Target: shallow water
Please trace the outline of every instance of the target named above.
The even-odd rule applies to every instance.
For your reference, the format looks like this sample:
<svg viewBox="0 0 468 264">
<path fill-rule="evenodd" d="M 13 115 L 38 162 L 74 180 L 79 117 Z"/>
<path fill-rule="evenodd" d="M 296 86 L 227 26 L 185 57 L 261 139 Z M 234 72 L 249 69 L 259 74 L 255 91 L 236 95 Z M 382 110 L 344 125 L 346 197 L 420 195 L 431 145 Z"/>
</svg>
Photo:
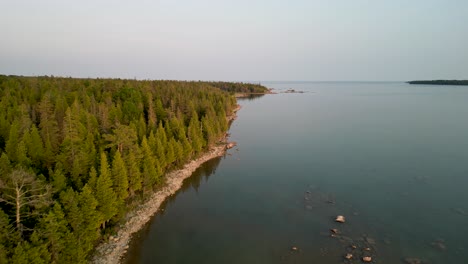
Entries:
<svg viewBox="0 0 468 264">
<path fill-rule="evenodd" d="M 343 263 L 345 254 L 351 251 L 356 260 L 347 263 L 362 263 L 355 258 L 371 254 L 374 263 L 401 263 L 405 257 L 416 257 L 431 263 L 467 263 L 468 255 L 468 120 L 468 86 L 416 86 L 403 83 L 346 83 L 342 82 L 304 83 L 297 82 L 285 83 L 275 82 L 262 84 L 282 91 L 292 88 L 306 93 L 267 95 L 256 99 L 239 101 L 243 108 L 231 128 L 231 139 L 238 142 L 237 147 L 228 151 L 228 155 L 208 162 L 184 183 L 184 188 L 164 204 L 164 212 L 156 214 L 152 222 L 133 239 L 125 263 Z M 333 221 L 336 215 L 344 215 L 347 223 L 339 224 Z M 339 228 L 340 236 L 330 237 L 330 228 Z M 294 245 L 298 251 L 290 250 Z"/>
</svg>

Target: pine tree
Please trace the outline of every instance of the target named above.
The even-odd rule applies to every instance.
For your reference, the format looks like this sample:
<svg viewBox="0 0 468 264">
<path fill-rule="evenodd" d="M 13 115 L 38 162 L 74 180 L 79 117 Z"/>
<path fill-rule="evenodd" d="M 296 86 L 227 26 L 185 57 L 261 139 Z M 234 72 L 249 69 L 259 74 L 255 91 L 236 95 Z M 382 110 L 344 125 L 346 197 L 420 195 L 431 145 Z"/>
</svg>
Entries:
<svg viewBox="0 0 468 264">
<path fill-rule="evenodd" d="M 96 191 L 97 183 L 97 178 L 98 178 L 96 169 L 93 167 L 91 167 L 89 174 L 89 178 L 87 184 L 94 192 Z"/>
<path fill-rule="evenodd" d="M 77 187 L 82 187 L 83 183 L 80 176 L 86 172 L 87 172 L 86 155 L 84 146 L 86 142 L 84 142 L 82 138 L 86 138 L 87 132 L 85 126 L 80 121 L 80 107 L 77 101 L 75 100 L 74 104 L 65 111 L 64 127 L 63 132 L 64 139 L 61 145 L 61 153 L 57 158 L 63 165 L 65 171 L 70 173 L 73 184 Z"/>
<path fill-rule="evenodd" d="M 152 94 L 149 91 L 146 95 L 147 99 L 147 109 L 146 107 L 147 115 L 147 120 L 148 128 L 151 129 L 151 130 L 156 128 L 157 121 L 157 117 L 154 109 L 153 98 Z"/>
<path fill-rule="evenodd" d="M 105 224 L 117 213 L 117 198 L 116 194 L 112 188 L 113 184 L 109 167 L 107 160 L 106 154 L 103 152 L 101 152 L 101 156 L 100 173 L 96 185 L 96 191 L 95 195 L 98 202 L 97 210 L 103 215 L 102 224 L 103 229 L 105 228 Z"/>
<path fill-rule="evenodd" d="M 19 140 L 20 136 L 19 134 L 20 132 L 20 127 L 18 121 L 14 121 L 11 126 L 10 129 L 8 140 L 6 141 L 5 150 L 8 156 L 9 160 L 13 162 L 17 162 L 18 158 L 18 152 L 17 154 Z"/>
<path fill-rule="evenodd" d="M 23 135 L 23 140 L 25 141 L 27 150 L 28 150 L 28 154 L 32 161 L 35 167 L 40 168 L 43 161 L 44 149 L 42 139 L 36 126 L 32 125 L 30 132 L 30 133 L 27 134 L 30 135 L 30 140 L 27 141 L 24 137 Z"/>
<path fill-rule="evenodd" d="M 130 151 L 127 158 L 127 170 L 128 174 L 129 186 L 130 196 L 133 196 L 137 191 L 141 190 L 142 186 L 142 184 L 140 168 L 137 161 L 136 157 L 133 151 Z"/>
<path fill-rule="evenodd" d="M 173 139 L 171 139 L 174 143 L 174 151 L 176 159 L 177 164 L 179 165 L 182 160 L 183 162 L 184 158 L 184 149 L 182 143 L 178 141 L 177 142 Z"/>
<path fill-rule="evenodd" d="M 13 228 L 9 222 L 8 216 L 4 213 L 2 209 L 0 207 L 0 262 L 1 264 L 6 263 L 8 263 L 7 258 L 7 251 L 9 242 L 13 244 L 14 244 L 18 243 L 15 241 L 11 241 L 15 239 L 13 239 Z"/>
<path fill-rule="evenodd" d="M 1 179 L 5 180 L 7 175 L 10 174 L 11 170 L 11 165 L 10 160 L 5 152 L 4 151 L 0 157 L 0 179 Z"/>
<path fill-rule="evenodd" d="M 63 171 L 61 163 L 57 163 L 54 170 L 49 170 L 50 180 L 52 184 L 52 189 L 54 194 L 57 194 L 66 189 L 67 185 L 66 177 L 63 173 Z"/>
<path fill-rule="evenodd" d="M 161 138 L 158 137 L 156 140 L 156 145 L 155 149 L 156 151 L 154 154 L 157 159 L 160 163 L 161 168 L 162 167 L 166 167 L 166 166 L 168 163 L 168 159 L 167 159 L 165 151 L 166 147 L 164 147 L 161 141 Z"/>
<path fill-rule="evenodd" d="M 112 169 L 113 183 L 114 190 L 117 196 L 117 199 L 121 201 L 125 200 L 128 196 L 128 181 L 126 168 L 123 160 L 119 151 L 116 151 L 113 161 L 112 165 Z"/>
<path fill-rule="evenodd" d="M 38 106 L 38 110 L 40 115 L 40 121 L 39 125 L 41 136 L 46 148 L 47 158 L 51 158 L 50 156 L 58 150 L 59 142 L 59 129 L 58 124 L 56 118 L 55 120 L 54 108 L 51 101 L 51 96 L 48 92 L 42 99 Z"/>
<path fill-rule="evenodd" d="M 97 210 L 98 203 L 88 185 L 84 185 L 81 193 L 74 192 L 71 188 L 61 193 L 60 200 L 63 205 L 63 210 L 65 214 L 65 217 L 72 229 L 70 235 L 64 235 L 64 242 L 65 243 L 62 263 L 84 263 L 88 253 L 92 250 L 94 243 L 99 237 L 99 228 L 102 222 L 102 215 Z"/>
<path fill-rule="evenodd" d="M 117 147 L 117 150 L 123 155 L 125 150 L 126 151 L 129 149 L 134 145 L 138 138 L 136 131 L 131 127 L 125 125 L 117 124 L 115 129 L 112 130 L 113 134 L 104 134 L 104 138 L 107 143 L 106 147 Z"/>
<path fill-rule="evenodd" d="M 64 249 L 66 245 L 65 243 L 66 239 L 70 234 L 65 217 L 64 213 L 61 208 L 60 204 L 56 203 L 53 208 L 49 212 L 41 221 L 39 225 L 40 231 L 39 231 L 44 239 L 43 243 L 47 246 L 51 255 L 51 263 L 62 263 L 61 258 L 61 253 Z"/>
<path fill-rule="evenodd" d="M 29 168 L 31 164 L 31 160 L 30 159 L 27 155 L 27 152 L 26 145 L 22 139 L 18 144 L 16 153 L 17 155 L 17 164 L 21 167 L 25 168 Z"/>
<path fill-rule="evenodd" d="M 175 146 L 175 142 L 173 138 L 171 138 L 168 143 L 166 149 L 166 161 L 169 165 L 173 163 L 176 159 L 175 150 L 174 151 Z"/>
<path fill-rule="evenodd" d="M 203 147 L 204 143 L 203 139 L 203 135 L 201 129 L 201 125 L 198 119 L 198 116 L 196 112 L 194 112 L 190 121 L 188 129 L 188 136 L 192 144 L 192 148 L 195 153 L 199 153 Z"/>
<path fill-rule="evenodd" d="M 215 143 L 216 138 L 216 134 L 212 123 L 209 117 L 205 116 L 202 119 L 202 124 L 204 137 L 207 142 L 208 145 Z"/>
<path fill-rule="evenodd" d="M 80 233 L 76 234 L 78 241 L 80 241 L 82 247 L 85 254 L 88 254 L 93 248 L 94 243 L 99 237 L 99 227 L 104 220 L 103 219 L 104 215 L 99 213 L 98 200 L 93 196 L 92 190 L 89 186 L 85 185 L 82 190 L 79 196 L 79 210 L 81 217 L 82 221 L 82 225 L 80 229 Z"/>
<path fill-rule="evenodd" d="M 143 138 L 141 149 L 143 154 L 143 162 L 142 166 L 143 168 L 142 172 L 143 180 L 143 184 L 144 190 L 150 190 L 154 185 L 160 181 L 160 177 L 162 174 L 161 168 L 159 162 L 155 160 L 152 152 L 147 143 L 146 138 Z"/>
</svg>

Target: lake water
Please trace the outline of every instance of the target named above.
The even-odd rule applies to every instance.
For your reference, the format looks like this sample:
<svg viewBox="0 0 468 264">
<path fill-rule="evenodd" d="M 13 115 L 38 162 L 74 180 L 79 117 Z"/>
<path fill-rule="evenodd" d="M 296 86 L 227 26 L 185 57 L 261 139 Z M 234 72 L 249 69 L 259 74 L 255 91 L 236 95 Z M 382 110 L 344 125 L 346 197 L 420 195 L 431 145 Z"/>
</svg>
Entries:
<svg viewBox="0 0 468 264">
<path fill-rule="evenodd" d="M 468 86 L 416 86 L 402 83 L 288 82 L 262 83 L 279 91 L 292 88 L 306 93 L 268 95 L 255 99 L 238 101 L 243 106 L 231 128 L 231 138 L 239 144 L 224 157 L 209 161 L 184 183 L 184 187 L 164 204 L 164 212 L 156 214 L 150 224 L 134 237 L 125 263 L 362 263 L 358 258 L 369 255 L 373 258 L 373 263 L 404 263 L 403 258 L 418 258 L 428 263 L 468 263 Z M 345 215 L 346 223 L 334 223 L 336 215 Z M 333 227 L 339 230 L 338 236 L 332 237 L 330 231 Z M 346 253 L 353 253 L 353 261 L 344 260 Z"/>
</svg>

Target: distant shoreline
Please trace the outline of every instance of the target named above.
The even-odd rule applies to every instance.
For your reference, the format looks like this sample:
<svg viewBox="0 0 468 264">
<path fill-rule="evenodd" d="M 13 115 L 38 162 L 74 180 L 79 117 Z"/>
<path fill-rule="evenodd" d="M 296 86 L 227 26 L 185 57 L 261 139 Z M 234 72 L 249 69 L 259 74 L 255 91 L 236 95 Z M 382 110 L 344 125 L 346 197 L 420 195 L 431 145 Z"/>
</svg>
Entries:
<svg viewBox="0 0 468 264">
<path fill-rule="evenodd" d="M 464 85 L 468 86 L 468 80 L 417 80 L 413 81 L 410 81 L 406 83 L 412 84 L 416 84 L 435 85 L 453 85 L 464 86 Z"/>
<path fill-rule="evenodd" d="M 270 94 L 276 94 L 276 92 L 271 91 L 274 89 L 268 89 L 268 91 L 266 92 L 256 92 L 236 93 L 233 95 L 237 98 L 246 98 L 252 96 L 258 96 Z"/>
<path fill-rule="evenodd" d="M 229 134 L 226 135 L 220 142 L 206 151 L 199 157 L 189 162 L 181 169 L 170 172 L 165 175 L 166 182 L 164 187 L 153 193 L 150 198 L 135 210 L 128 214 L 126 223 L 121 227 L 116 235 L 110 237 L 108 241 L 102 242 L 97 248 L 90 262 L 94 264 L 112 264 L 121 263 L 122 258 L 127 252 L 132 235 L 140 230 L 152 219 L 154 214 L 158 212 L 160 206 L 164 201 L 168 197 L 175 194 L 182 186 L 184 180 L 192 175 L 195 170 L 207 161 L 217 157 L 223 156 L 232 143 L 227 142 Z M 227 115 L 228 122 L 235 120 L 237 116 L 237 112 L 241 107 L 239 104 L 228 117 Z"/>
</svg>

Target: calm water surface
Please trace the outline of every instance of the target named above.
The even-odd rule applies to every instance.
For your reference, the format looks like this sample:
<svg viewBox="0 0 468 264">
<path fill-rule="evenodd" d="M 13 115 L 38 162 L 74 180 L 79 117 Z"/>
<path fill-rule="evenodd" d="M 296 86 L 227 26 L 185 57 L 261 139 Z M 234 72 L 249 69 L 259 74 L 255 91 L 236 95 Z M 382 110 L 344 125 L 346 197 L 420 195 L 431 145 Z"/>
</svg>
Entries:
<svg viewBox="0 0 468 264">
<path fill-rule="evenodd" d="M 231 139 L 238 142 L 238 147 L 228 151 L 227 156 L 207 162 L 184 185 L 183 189 L 165 203 L 163 213 L 158 213 L 147 227 L 136 235 L 132 243 L 125 263 L 362 263 L 357 260 L 345 262 L 343 256 L 349 252 L 356 258 L 370 254 L 374 263 L 401 263 L 407 257 L 419 258 L 429 263 L 468 263 L 468 87 L 442 86 L 415 86 L 401 83 L 262 83 L 277 90 L 296 89 L 307 93 L 267 95 L 253 100 L 241 100 L 242 110 L 231 128 Z M 347 223 L 339 224 L 333 221 L 336 215 L 344 215 Z M 340 236 L 330 237 L 330 228 L 339 228 Z M 298 251 L 290 250 L 294 245 Z"/>
</svg>

